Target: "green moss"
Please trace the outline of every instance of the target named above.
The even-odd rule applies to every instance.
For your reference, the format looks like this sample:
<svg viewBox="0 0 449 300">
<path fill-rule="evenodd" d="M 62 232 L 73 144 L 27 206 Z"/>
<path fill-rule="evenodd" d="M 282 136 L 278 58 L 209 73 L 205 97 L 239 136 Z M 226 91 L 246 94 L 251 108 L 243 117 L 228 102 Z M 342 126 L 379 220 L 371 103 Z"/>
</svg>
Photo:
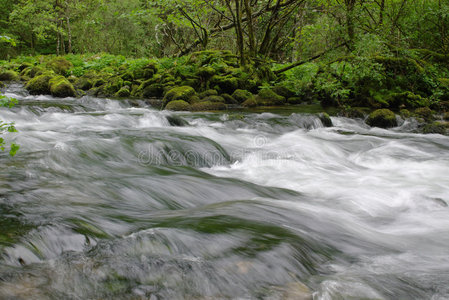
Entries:
<svg viewBox="0 0 449 300">
<path fill-rule="evenodd" d="M 224 103 L 218 102 L 203 101 L 201 102 L 195 103 L 191 105 L 191 110 L 196 111 L 208 111 L 225 110 L 228 108 L 227 107 Z"/>
<path fill-rule="evenodd" d="M 130 90 L 129 86 L 125 86 L 121 88 L 114 96 L 120 98 L 129 97 L 130 95 Z"/>
<path fill-rule="evenodd" d="M 244 102 L 242 104 L 243 107 L 256 107 L 258 104 L 255 97 L 252 97 L 248 99 Z"/>
<path fill-rule="evenodd" d="M 75 81 L 74 86 L 78 89 L 80 89 L 86 91 L 90 89 L 93 85 L 91 80 L 87 78 L 82 77 L 80 78 L 79 78 Z"/>
<path fill-rule="evenodd" d="M 63 76 L 57 76 L 49 80 L 49 85 L 51 94 L 56 97 L 74 97 L 75 95 L 75 89 L 71 83 Z"/>
<path fill-rule="evenodd" d="M 447 129 L 445 124 L 444 123 L 436 122 L 432 122 L 434 123 L 427 124 L 422 128 L 422 132 L 426 134 L 443 134 L 443 135 L 447 133 Z"/>
<path fill-rule="evenodd" d="M 397 126 L 396 116 L 395 115 L 391 110 L 387 109 L 378 109 L 371 113 L 368 117 L 366 121 L 367 124 L 371 126 L 379 127 L 384 128 L 388 128 Z"/>
<path fill-rule="evenodd" d="M 215 69 L 209 66 L 205 66 L 198 69 L 197 74 L 199 76 L 202 78 L 206 79 L 210 78 L 216 74 L 216 73 Z"/>
<path fill-rule="evenodd" d="M 159 97 L 159 98 L 163 96 L 164 91 L 164 87 L 162 84 L 158 83 L 154 83 L 144 88 L 141 94 L 142 97 L 146 98 Z"/>
<path fill-rule="evenodd" d="M 30 63 L 24 62 L 18 67 L 19 72 L 21 72 L 25 69 L 27 68 L 31 68 L 34 66 Z"/>
<path fill-rule="evenodd" d="M 216 90 L 210 89 L 208 90 L 207 90 L 198 94 L 199 98 L 203 99 L 204 98 L 209 96 L 213 96 L 218 95 L 218 92 Z"/>
<path fill-rule="evenodd" d="M 409 92 L 395 93 L 391 93 L 387 98 L 386 102 L 388 103 L 389 107 L 396 108 L 403 106 L 411 108 L 419 107 L 428 106 L 430 103 L 429 99 L 421 97 L 421 96 L 408 91 Z"/>
<path fill-rule="evenodd" d="M 164 103 L 167 103 L 174 100 L 182 100 L 187 101 L 193 96 L 197 93 L 195 91 L 192 87 L 188 86 L 179 86 L 181 87 L 176 87 L 171 89 L 165 94 L 164 99 Z"/>
<path fill-rule="evenodd" d="M 181 111 L 185 111 L 190 110 L 191 106 L 189 103 L 183 100 L 173 100 L 167 104 L 165 108 L 166 110 Z"/>
<path fill-rule="evenodd" d="M 104 92 L 109 95 L 112 95 L 116 93 L 124 86 L 124 82 L 122 78 L 118 76 L 116 76 L 108 78 L 104 86 Z"/>
<path fill-rule="evenodd" d="M 427 121 L 432 120 L 433 120 L 433 112 L 430 108 L 426 107 L 422 107 L 415 110 L 414 113 L 417 117 L 420 117 Z"/>
<path fill-rule="evenodd" d="M 400 116 L 403 118 L 410 118 L 411 116 L 411 112 L 409 110 L 405 109 L 401 109 L 399 112 Z"/>
<path fill-rule="evenodd" d="M 62 75 L 66 75 L 70 68 L 73 67 L 73 64 L 69 61 L 62 57 L 58 57 L 53 59 L 47 63 L 47 67 L 54 71 L 57 74 Z"/>
<path fill-rule="evenodd" d="M 324 113 L 320 113 L 317 115 L 322 123 L 324 127 L 332 127 L 333 125 L 332 121 L 330 117 L 327 113 L 323 112 Z"/>
<path fill-rule="evenodd" d="M 211 95 L 213 96 L 209 96 L 203 99 L 203 101 L 210 102 L 218 102 L 225 103 L 225 99 L 223 97 L 216 95 Z"/>
<path fill-rule="evenodd" d="M 284 86 L 280 85 L 273 87 L 273 91 L 277 94 L 286 98 L 287 99 L 295 96 L 295 92 L 294 92 L 288 88 Z"/>
<path fill-rule="evenodd" d="M 220 90 L 221 93 L 226 93 L 231 94 L 237 89 L 239 85 L 239 81 L 238 78 L 230 76 L 224 76 L 216 75 L 211 78 L 211 82 L 213 85 L 217 85 Z"/>
<path fill-rule="evenodd" d="M 17 81 L 19 80 L 19 76 L 15 71 L 9 70 L 0 71 L 0 81 Z"/>
<path fill-rule="evenodd" d="M 286 98 L 275 93 L 272 89 L 268 88 L 267 88 L 260 90 L 256 98 L 258 105 L 268 106 L 279 105 L 284 104 L 286 100 L 284 99 Z"/>
<path fill-rule="evenodd" d="M 49 82 L 53 77 L 53 75 L 45 74 L 47 75 L 41 75 L 37 76 L 32 79 L 27 83 L 26 88 L 30 93 L 31 94 L 35 95 L 44 94 L 50 94 L 50 91 Z"/>
<path fill-rule="evenodd" d="M 221 94 L 221 98 L 222 96 L 225 100 L 225 103 L 228 104 L 239 104 L 231 95 L 224 93 L 225 94 Z"/>
<path fill-rule="evenodd" d="M 42 69 L 44 68 L 37 66 L 35 66 L 31 68 L 29 75 L 32 79 L 33 78 L 36 76 L 43 75 L 41 74 L 45 73 L 45 69 Z"/>
<path fill-rule="evenodd" d="M 237 89 L 237 91 L 236 89 L 232 95 L 232 96 L 238 103 L 242 103 L 246 101 L 248 99 L 254 96 L 253 95 L 253 94 L 247 90 Z"/>
<path fill-rule="evenodd" d="M 5 84 L 4 83 L 0 81 L 0 88 L 6 87 L 5 86 Z"/>
</svg>

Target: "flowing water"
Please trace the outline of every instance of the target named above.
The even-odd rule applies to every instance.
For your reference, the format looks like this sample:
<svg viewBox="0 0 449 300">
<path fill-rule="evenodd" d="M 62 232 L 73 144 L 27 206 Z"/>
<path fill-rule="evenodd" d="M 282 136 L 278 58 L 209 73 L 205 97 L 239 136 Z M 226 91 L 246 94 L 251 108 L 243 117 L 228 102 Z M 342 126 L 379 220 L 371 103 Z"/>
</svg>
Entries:
<svg viewBox="0 0 449 300">
<path fill-rule="evenodd" d="M 46 96 L 29 96 L 19 85 L 11 85 L 5 93 L 19 99 L 20 103 L 14 109 L 0 109 L 0 120 L 15 121 L 19 133 L 3 135 L 22 147 L 13 159 L 3 152 L 0 156 L 0 299 L 413 299 L 449 299 L 449 138 L 441 135 L 424 135 L 413 133 L 416 124 L 410 119 L 391 131 L 368 127 L 360 120 L 332 117 L 334 127 L 324 128 L 315 115 L 291 111 L 272 113 L 240 112 L 216 113 L 178 113 L 155 110 L 144 103 L 84 97 L 80 99 L 59 99 Z"/>
</svg>

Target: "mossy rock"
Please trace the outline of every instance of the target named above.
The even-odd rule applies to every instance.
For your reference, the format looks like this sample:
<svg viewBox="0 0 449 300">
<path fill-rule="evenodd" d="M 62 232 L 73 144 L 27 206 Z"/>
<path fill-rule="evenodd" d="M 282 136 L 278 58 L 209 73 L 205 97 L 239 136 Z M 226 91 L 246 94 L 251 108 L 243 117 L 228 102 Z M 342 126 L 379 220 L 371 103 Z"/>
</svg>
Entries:
<svg viewBox="0 0 449 300">
<path fill-rule="evenodd" d="M 281 85 L 280 85 L 273 87 L 273 91 L 277 94 L 286 98 L 287 99 L 295 96 L 296 95 L 295 92 L 294 92 L 286 87 Z"/>
<path fill-rule="evenodd" d="M 0 71 L 0 81 L 18 81 L 20 78 L 18 74 L 14 71 L 10 70 L 4 70 Z"/>
<path fill-rule="evenodd" d="M 230 95 L 226 93 L 222 94 L 221 93 L 221 98 L 222 96 L 225 100 L 226 105 L 227 104 L 231 104 L 236 105 L 240 103 L 236 100 Z"/>
<path fill-rule="evenodd" d="M 257 103 L 258 105 L 267 106 L 281 105 L 285 103 L 286 101 L 285 97 L 279 95 L 275 93 L 272 89 L 268 88 L 266 88 L 260 90 L 256 98 Z"/>
<path fill-rule="evenodd" d="M 33 95 L 50 94 L 50 92 L 49 81 L 55 76 L 47 74 L 43 74 L 45 75 L 40 75 L 35 77 L 29 81 L 28 82 L 25 87 L 29 92 L 29 93 Z"/>
<path fill-rule="evenodd" d="M 325 112 L 317 114 L 318 117 L 322 123 L 324 127 L 332 127 L 333 125 L 332 121 L 329 115 Z"/>
<path fill-rule="evenodd" d="M 393 93 L 388 96 L 387 95 L 386 102 L 387 102 L 389 107 L 394 108 L 398 108 L 402 106 L 412 108 L 428 106 L 430 103 L 429 99 L 421 97 L 421 96 L 408 91 L 408 92 L 397 93 Z"/>
<path fill-rule="evenodd" d="M 404 119 L 410 118 L 412 116 L 411 112 L 407 109 L 402 109 L 399 111 L 399 115 Z"/>
<path fill-rule="evenodd" d="M 232 94 L 239 86 L 239 82 L 238 78 L 230 76 L 224 76 L 216 75 L 211 78 L 211 83 L 219 88 L 221 93 L 225 93 Z"/>
<path fill-rule="evenodd" d="M 432 122 L 434 123 L 427 124 L 422 128 L 422 132 L 426 134 L 440 134 L 444 135 L 447 134 L 447 127 L 444 123 L 438 122 Z"/>
<path fill-rule="evenodd" d="M 243 107 L 254 107 L 258 106 L 258 104 L 255 97 L 252 97 L 248 99 L 244 102 L 242 104 Z"/>
<path fill-rule="evenodd" d="M 65 76 L 69 70 L 69 69 L 73 67 L 73 64 L 69 61 L 62 57 L 58 57 L 51 60 L 47 63 L 47 67 L 54 71 L 56 74 L 63 75 Z"/>
<path fill-rule="evenodd" d="M 46 70 L 38 66 L 35 66 L 31 68 L 29 75 L 29 77 L 33 78 L 40 75 L 44 74 L 46 71 Z"/>
<path fill-rule="evenodd" d="M 5 84 L 4 83 L 0 81 L 0 88 L 4 88 L 5 86 Z"/>
<path fill-rule="evenodd" d="M 49 85 L 51 94 L 56 97 L 62 97 L 60 98 L 69 97 L 75 97 L 76 94 L 75 89 L 71 83 L 63 76 L 57 76 L 49 80 Z"/>
<path fill-rule="evenodd" d="M 196 103 L 195 103 L 191 105 L 191 110 L 194 111 L 209 111 L 226 110 L 227 108 L 226 104 L 225 104 L 221 102 L 217 102 L 204 101 Z"/>
<path fill-rule="evenodd" d="M 18 71 L 21 72 L 25 69 L 28 68 L 32 68 L 33 66 L 32 64 L 25 62 L 23 63 L 18 67 Z"/>
<path fill-rule="evenodd" d="M 131 93 L 130 90 L 129 86 L 125 86 L 121 88 L 114 96 L 120 98 L 129 97 Z"/>
<path fill-rule="evenodd" d="M 374 127 L 387 128 L 389 128 L 397 126 L 397 122 L 395 114 L 390 110 L 388 109 L 378 109 L 371 113 L 368 117 L 366 121 L 367 124 Z"/>
<path fill-rule="evenodd" d="M 423 107 L 421 108 L 417 108 L 414 112 L 414 114 L 418 117 L 422 118 L 427 121 L 433 120 L 434 119 L 433 115 L 433 111 L 429 108 L 427 107 Z"/>
<path fill-rule="evenodd" d="M 164 87 L 162 84 L 158 83 L 154 83 L 144 88 L 141 96 L 144 98 L 150 98 L 157 97 L 159 98 L 163 96 L 164 91 Z"/>
<path fill-rule="evenodd" d="M 181 111 L 185 111 L 190 110 L 191 106 L 189 103 L 183 100 L 173 100 L 167 104 L 165 108 L 166 110 Z"/>
<path fill-rule="evenodd" d="M 187 101 L 193 96 L 197 93 L 195 91 L 192 87 L 188 86 L 181 86 L 173 88 L 172 88 L 165 94 L 164 99 L 164 103 L 168 103 L 174 100 L 182 100 Z"/>
<path fill-rule="evenodd" d="M 80 78 L 79 78 L 75 81 L 74 86 L 78 89 L 82 89 L 80 90 L 86 91 L 92 88 L 93 84 L 91 80 L 87 78 L 82 77 Z"/>
<path fill-rule="evenodd" d="M 216 90 L 210 89 L 205 91 L 204 91 L 198 94 L 199 98 L 202 99 L 209 96 L 213 96 L 218 95 L 218 92 Z"/>
<path fill-rule="evenodd" d="M 117 76 L 112 77 L 108 78 L 105 84 L 103 89 L 106 94 L 111 95 L 112 95 L 119 91 L 124 85 L 124 81 L 121 77 Z"/>
<path fill-rule="evenodd" d="M 233 99 L 235 99 L 238 103 L 242 103 L 244 102 L 248 99 L 254 96 L 253 95 L 253 94 L 247 90 L 237 89 L 237 91 L 236 89 L 232 95 Z"/>
<path fill-rule="evenodd" d="M 209 66 L 204 66 L 206 67 L 200 67 L 197 72 L 196 74 L 200 77 L 204 79 L 208 79 L 215 75 L 216 74 L 216 70 L 213 68 Z"/>
<path fill-rule="evenodd" d="M 216 95 L 211 95 L 213 96 L 209 96 L 203 99 L 201 102 L 205 101 L 208 102 L 218 102 L 225 103 L 225 99 L 223 97 Z"/>
</svg>

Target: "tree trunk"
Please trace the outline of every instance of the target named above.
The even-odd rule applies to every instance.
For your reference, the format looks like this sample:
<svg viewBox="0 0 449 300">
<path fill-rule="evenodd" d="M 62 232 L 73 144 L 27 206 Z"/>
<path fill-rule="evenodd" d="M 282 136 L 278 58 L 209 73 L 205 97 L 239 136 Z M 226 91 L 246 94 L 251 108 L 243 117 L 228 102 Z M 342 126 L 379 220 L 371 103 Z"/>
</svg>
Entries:
<svg viewBox="0 0 449 300">
<path fill-rule="evenodd" d="M 66 18 L 67 29 L 68 37 L 68 53 L 72 53 L 72 38 L 71 31 L 70 20 L 68 16 Z"/>
<path fill-rule="evenodd" d="M 252 13 L 250 5 L 249 0 L 244 0 L 245 10 L 247 18 L 248 32 L 249 43 L 250 51 L 250 55 L 254 57 L 256 55 L 255 42 L 254 29 L 253 24 L 253 20 Z"/>
</svg>

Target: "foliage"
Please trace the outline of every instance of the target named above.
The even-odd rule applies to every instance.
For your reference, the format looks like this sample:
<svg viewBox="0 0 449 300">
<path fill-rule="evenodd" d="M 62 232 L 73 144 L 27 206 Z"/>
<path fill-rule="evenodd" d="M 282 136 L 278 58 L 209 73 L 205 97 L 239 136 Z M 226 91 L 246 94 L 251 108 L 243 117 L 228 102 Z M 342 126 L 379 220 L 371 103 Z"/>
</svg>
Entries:
<svg viewBox="0 0 449 300">
<path fill-rule="evenodd" d="M 3 95 L 0 95 L 0 106 L 3 107 L 7 107 L 12 108 L 16 103 L 17 105 L 17 100 L 14 98 L 7 97 Z M 17 132 L 16 127 L 15 129 L 14 123 L 8 123 L 1 121 L 0 122 L 0 134 L 7 132 L 14 133 L 12 132 Z M 16 154 L 20 147 L 20 146 L 12 142 L 9 146 L 10 149 L 9 152 L 10 155 L 13 156 Z M 8 146 L 6 142 L 3 137 L 0 137 L 0 149 L 1 151 L 5 151 L 6 147 Z"/>
</svg>

